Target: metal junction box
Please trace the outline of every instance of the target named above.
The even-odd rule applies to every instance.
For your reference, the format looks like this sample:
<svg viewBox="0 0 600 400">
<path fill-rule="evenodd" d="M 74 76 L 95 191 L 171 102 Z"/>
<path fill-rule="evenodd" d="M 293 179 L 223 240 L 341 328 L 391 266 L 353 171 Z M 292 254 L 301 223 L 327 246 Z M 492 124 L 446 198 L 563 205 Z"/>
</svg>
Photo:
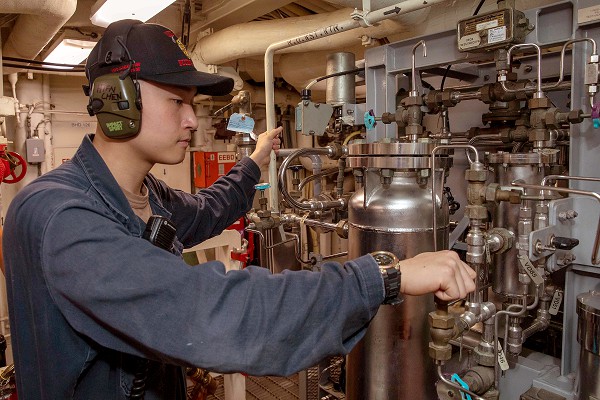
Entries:
<svg viewBox="0 0 600 400">
<path fill-rule="evenodd" d="M 457 31 L 457 43 L 459 51 L 463 52 L 484 51 L 490 50 L 518 43 L 523 43 L 525 37 L 528 31 L 529 23 L 523 12 L 511 9 L 502 9 L 485 14 L 479 15 L 462 20 L 458 22 Z"/>
<path fill-rule="evenodd" d="M 45 159 L 45 153 L 44 140 L 40 138 L 27 138 L 26 141 L 26 147 L 27 163 L 42 163 Z"/>
</svg>

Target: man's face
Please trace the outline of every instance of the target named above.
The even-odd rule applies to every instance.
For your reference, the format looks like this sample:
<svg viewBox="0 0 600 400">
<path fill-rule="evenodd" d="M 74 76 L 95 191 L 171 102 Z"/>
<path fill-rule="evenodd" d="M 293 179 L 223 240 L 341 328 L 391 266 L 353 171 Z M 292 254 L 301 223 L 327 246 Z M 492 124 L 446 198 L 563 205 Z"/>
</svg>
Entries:
<svg viewBox="0 0 600 400">
<path fill-rule="evenodd" d="M 162 84 L 145 81 L 140 81 L 140 85 L 142 104 L 142 116 L 140 133 L 131 140 L 131 144 L 135 145 L 137 154 L 141 159 L 152 164 L 159 163 L 172 165 L 183 161 L 193 133 L 199 126 L 192 105 L 196 89 Z"/>
</svg>

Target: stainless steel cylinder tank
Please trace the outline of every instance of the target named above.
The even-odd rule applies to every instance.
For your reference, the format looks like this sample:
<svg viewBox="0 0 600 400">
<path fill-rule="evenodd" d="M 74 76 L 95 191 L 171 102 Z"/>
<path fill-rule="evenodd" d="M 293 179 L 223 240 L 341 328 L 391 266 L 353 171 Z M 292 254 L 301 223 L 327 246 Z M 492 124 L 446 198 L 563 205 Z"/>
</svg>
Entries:
<svg viewBox="0 0 600 400">
<path fill-rule="evenodd" d="M 526 183 L 539 185 L 544 176 L 558 171 L 557 160 L 557 152 L 552 151 L 541 153 L 506 153 L 502 152 L 486 155 L 486 163 L 492 167 L 494 172 L 494 181 L 503 186 L 510 187 L 513 180 L 521 180 Z M 518 245 L 501 254 L 494 256 L 494 264 L 492 280 L 494 292 L 507 297 L 516 297 L 523 293 L 518 279 L 519 269 L 518 264 Z M 494 207 L 492 219 L 493 227 L 504 227 L 518 236 L 518 229 L 520 206 L 503 201 Z M 532 203 L 531 208 L 532 224 L 533 222 L 534 211 Z M 528 194 L 538 194 L 533 192 Z"/>
<path fill-rule="evenodd" d="M 326 102 L 334 106 L 355 102 L 355 74 L 347 74 L 327 79 L 326 92 Z M 328 75 L 340 72 L 350 71 L 355 69 L 355 57 L 354 53 L 346 52 L 331 53 L 327 56 L 326 73 Z"/>
<path fill-rule="evenodd" d="M 379 157 L 377 153 L 402 151 L 409 147 L 414 150 L 419 145 L 381 144 L 366 145 L 351 145 L 348 162 L 362 182 L 362 188 L 358 189 L 350 200 L 348 209 L 349 233 L 349 257 L 354 258 L 376 250 L 386 250 L 395 253 L 401 260 L 433 249 L 433 234 L 432 179 L 423 179 L 423 170 L 406 167 L 430 161 L 418 156 Z M 405 296 L 403 303 L 397 306 L 382 306 L 373 320 L 365 336 L 347 357 L 346 398 L 350 400 L 368 400 L 436 399 L 435 385 L 436 377 L 432 361 L 428 354 L 429 331 L 428 326 L 428 313 L 434 309 L 433 295 L 419 296 Z M 436 194 L 438 247 L 447 249 L 449 217 L 447 202 L 442 194 L 442 169 L 436 175 Z"/>
<path fill-rule="evenodd" d="M 585 400 L 600 399 L 600 292 L 592 291 L 592 292 L 581 294 L 577 297 L 577 308 L 578 320 L 577 339 L 581 347 L 577 381 L 578 381 L 576 391 L 578 400 Z"/>
</svg>

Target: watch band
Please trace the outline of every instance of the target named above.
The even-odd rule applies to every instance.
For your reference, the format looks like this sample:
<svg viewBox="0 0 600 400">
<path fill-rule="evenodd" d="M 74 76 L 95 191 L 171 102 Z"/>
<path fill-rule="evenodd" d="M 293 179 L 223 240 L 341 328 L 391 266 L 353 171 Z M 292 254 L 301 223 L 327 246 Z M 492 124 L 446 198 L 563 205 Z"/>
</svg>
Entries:
<svg viewBox="0 0 600 400">
<path fill-rule="evenodd" d="M 370 253 L 374 258 L 380 267 L 380 271 L 383 279 L 385 292 L 383 304 L 396 305 L 402 302 L 400 295 L 401 279 L 401 275 L 399 261 L 397 257 L 393 253 L 385 251 L 378 251 Z"/>
<path fill-rule="evenodd" d="M 396 305 L 401 303 L 400 294 L 400 281 L 401 275 L 398 267 L 392 266 L 385 268 L 380 268 L 381 273 L 384 281 L 385 294 L 385 298 L 382 304 Z"/>
</svg>

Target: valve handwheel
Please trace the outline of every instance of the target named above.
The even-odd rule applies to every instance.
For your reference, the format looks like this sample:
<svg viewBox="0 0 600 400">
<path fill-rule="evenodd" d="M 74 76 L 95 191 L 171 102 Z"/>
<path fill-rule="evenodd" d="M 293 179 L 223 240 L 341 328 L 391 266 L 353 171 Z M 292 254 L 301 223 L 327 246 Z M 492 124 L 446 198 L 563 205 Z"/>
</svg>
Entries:
<svg viewBox="0 0 600 400">
<path fill-rule="evenodd" d="M 15 152 L 7 151 L 9 152 L 5 152 L 4 158 L 0 162 L 8 161 L 8 168 L 3 172 L 1 181 L 7 183 L 14 183 L 18 182 L 23 179 L 26 173 L 27 169 L 27 164 L 21 155 Z"/>
</svg>

